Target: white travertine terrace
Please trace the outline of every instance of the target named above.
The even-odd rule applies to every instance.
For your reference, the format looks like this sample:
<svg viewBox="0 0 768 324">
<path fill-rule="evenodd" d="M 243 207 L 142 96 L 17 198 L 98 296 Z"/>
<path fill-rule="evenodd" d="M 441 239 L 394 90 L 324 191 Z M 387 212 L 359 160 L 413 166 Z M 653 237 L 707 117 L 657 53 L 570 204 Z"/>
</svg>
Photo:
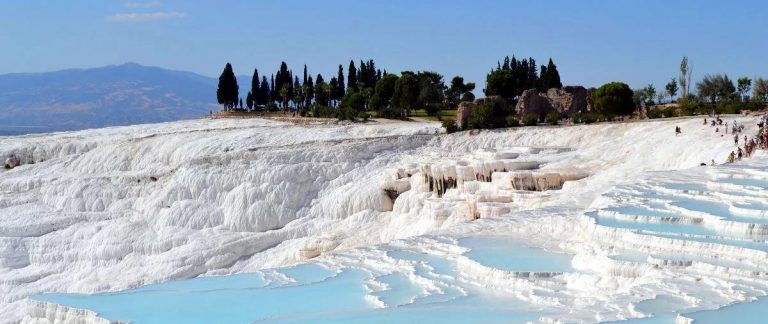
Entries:
<svg viewBox="0 0 768 324">
<path fill-rule="evenodd" d="M 758 248 L 766 235 L 766 189 L 758 186 L 767 176 L 768 157 L 761 152 L 744 162 L 728 166 L 698 167 L 699 162 L 723 161 L 734 145 L 695 119 L 676 120 L 563 127 L 535 127 L 443 135 L 435 123 L 328 126 L 298 126 L 262 120 L 200 120 L 16 137 L 0 137 L 0 157 L 15 155 L 22 165 L 0 173 L 0 313 L 6 321 L 47 322 L 74 312 L 58 305 L 28 300 L 27 296 L 48 292 L 98 292 L 122 290 L 148 284 L 195 277 L 258 271 L 309 260 L 339 271 L 352 267 L 369 270 L 370 303 L 389 308 L 374 293 L 387 287 L 375 278 L 386 273 L 403 273 L 423 290 L 423 295 L 460 295 L 479 290 L 497 291 L 547 311 L 541 321 L 605 321 L 650 316 L 634 307 L 658 296 L 682 296 L 680 311 L 715 308 L 766 294 L 768 254 Z M 458 238 L 477 235 L 501 235 L 528 244 L 573 255 L 573 272 L 531 272 L 497 269 L 466 256 Z M 421 263 L 387 256 L 396 250 L 411 250 L 443 258 L 456 264 L 456 272 L 444 276 L 420 273 Z M 668 227 L 635 228 L 635 224 L 694 226 L 698 231 L 670 231 Z M 754 117 L 738 117 L 754 133 Z M 683 136 L 673 135 L 676 124 L 683 128 Z M 611 221 L 633 224 L 624 229 Z"/>
</svg>

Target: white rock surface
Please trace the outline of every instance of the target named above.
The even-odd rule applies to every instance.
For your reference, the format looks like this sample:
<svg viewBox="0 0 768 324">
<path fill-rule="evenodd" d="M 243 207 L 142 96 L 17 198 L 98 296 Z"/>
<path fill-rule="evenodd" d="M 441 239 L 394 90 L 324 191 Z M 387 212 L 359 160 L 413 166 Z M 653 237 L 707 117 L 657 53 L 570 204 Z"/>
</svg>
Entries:
<svg viewBox="0 0 768 324">
<path fill-rule="evenodd" d="M 441 135 L 437 124 L 415 123 L 337 126 L 297 126 L 261 120 L 200 120 L 15 137 L 0 137 L 0 156 L 17 155 L 23 164 L 0 174 L 0 312 L 8 322 L 24 317 L 24 297 L 43 292 L 91 292 L 119 290 L 157 282 L 198 276 L 243 272 L 289 264 L 314 256 L 431 233 L 454 235 L 478 230 L 494 221 L 466 223 L 469 215 L 497 217 L 528 208 L 527 215 L 501 228 L 536 242 L 555 240 L 568 251 L 583 251 L 574 262 L 585 271 L 555 279 L 574 293 L 583 292 L 594 307 L 575 319 L 616 319 L 640 316 L 629 308 L 642 294 L 632 296 L 621 293 L 649 281 L 670 280 L 673 286 L 684 285 L 668 270 L 626 265 L 597 255 L 604 252 L 602 242 L 615 241 L 635 249 L 633 233 L 592 225 L 579 213 L 613 185 L 637 180 L 644 171 L 688 168 L 713 159 L 721 163 L 734 144 L 696 119 L 587 126 L 524 128 Z M 534 172 L 569 175 L 561 190 L 549 193 L 525 193 L 506 186 L 510 170 L 529 169 L 532 164 L 542 167 Z M 510 291 L 534 291 L 530 283 L 516 279 L 464 260 L 461 268 L 488 286 Z M 441 198 L 428 188 L 428 176 L 455 177 L 456 187 L 446 186 Z M 573 300 L 552 297 L 546 301 L 529 293 L 529 299 L 559 307 L 575 307 Z M 695 289 L 668 286 L 664 283 L 653 288 L 687 294 L 698 301 Z M 393 204 L 382 186 L 401 192 Z M 712 306 L 735 300 L 734 296 L 710 300 Z M 712 292 L 701 293 L 712 297 L 727 289 L 713 284 Z M 754 118 L 739 118 L 753 134 Z M 683 136 L 673 135 L 676 124 L 683 128 Z M 409 184 L 396 180 L 409 177 Z M 671 243 L 660 238 L 659 245 Z"/>
</svg>

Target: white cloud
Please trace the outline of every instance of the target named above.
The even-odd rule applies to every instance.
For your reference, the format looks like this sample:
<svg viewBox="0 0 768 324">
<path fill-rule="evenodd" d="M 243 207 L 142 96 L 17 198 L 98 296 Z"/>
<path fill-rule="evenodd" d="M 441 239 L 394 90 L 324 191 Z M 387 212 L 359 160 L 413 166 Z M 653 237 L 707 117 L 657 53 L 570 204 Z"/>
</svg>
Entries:
<svg viewBox="0 0 768 324">
<path fill-rule="evenodd" d="M 126 2 L 123 6 L 130 8 L 152 8 L 157 7 L 161 5 L 160 2 L 156 1 L 151 1 L 149 2 Z"/>
<path fill-rule="evenodd" d="M 151 13 L 119 13 L 106 17 L 106 20 L 114 22 L 138 22 L 153 21 L 175 19 L 180 19 L 185 17 L 188 15 L 184 12 L 155 12 Z"/>
</svg>

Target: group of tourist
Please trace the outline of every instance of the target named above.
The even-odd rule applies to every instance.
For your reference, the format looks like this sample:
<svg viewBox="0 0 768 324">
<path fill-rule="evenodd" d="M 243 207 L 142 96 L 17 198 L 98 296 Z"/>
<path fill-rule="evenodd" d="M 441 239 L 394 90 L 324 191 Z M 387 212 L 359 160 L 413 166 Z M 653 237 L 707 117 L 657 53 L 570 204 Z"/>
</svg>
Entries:
<svg viewBox="0 0 768 324">
<path fill-rule="evenodd" d="M 768 149 L 768 113 L 764 113 L 760 121 L 757 125 L 758 125 L 759 129 L 757 136 L 756 135 L 757 141 L 757 146 L 762 149 Z"/>
<path fill-rule="evenodd" d="M 728 134 L 729 127 L 728 122 L 724 122 L 719 115 L 715 115 L 715 118 L 710 120 L 710 126 L 715 128 L 715 132 L 719 134 L 720 126 L 724 126 L 724 130 L 725 134 Z M 744 128 L 744 124 L 739 124 L 735 120 L 731 125 L 730 130 L 731 128 L 731 134 L 735 134 L 739 132 L 743 132 Z M 708 125 L 707 117 L 704 120 L 704 125 Z"/>
<path fill-rule="evenodd" d="M 731 132 L 734 137 L 734 143 L 738 148 L 730 153 L 727 158 L 727 163 L 732 163 L 741 160 L 745 157 L 750 157 L 756 148 L 760 148 L 764 149 L 768 148 L 768 129 L 764 126 L 768 125 L 768 113 L 764 113 L 758 125 L 759 129 L 757 136 L 750 138 L 745 134 L 743 138 L 743 148 L 739 145 L 740 135 L 744 130 L 745 126 L 734 121 L 731 128 Z M 728 130 L 727 123 L 726 124 L 726 134 Z M 717 117 L 720 123 L 723 121 Z"/>
</svg>

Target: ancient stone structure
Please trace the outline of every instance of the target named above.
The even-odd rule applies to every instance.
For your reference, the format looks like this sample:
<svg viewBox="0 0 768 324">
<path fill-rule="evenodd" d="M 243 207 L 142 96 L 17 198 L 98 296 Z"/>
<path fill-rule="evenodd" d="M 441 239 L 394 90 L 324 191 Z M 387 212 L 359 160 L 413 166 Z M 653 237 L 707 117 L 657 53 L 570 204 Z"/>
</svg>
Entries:
<svg viewBox="0 0 768 324">
<path fill-rule="evenodd" d="M 496 95 L 492 95 L 494 96 L 489 96 L 475 100 L 475 104 L 483 104 L 500 105 L 504 105 L 508 102 L 505 99 L 500 96 Z"/>
<path fill-rule="evenodd" d="M 552 88 L 545 93 L 539 93 L 534 89 L 527 90 L 523 92 L 516 107 L 518 114 L 535 113 L 544 115 L 551 111 L 555 111 L 564 114 L 592 111 L 592 106 L 591 95 L 593 89 L 587 89 L 581 86 L 567 86 L 562 89 Z"/>
<path fill-rule="evenodd" d="M 546 95 L 540 93 L 535 89 L 530 89 L 523 92 L 519 99 L 515 109 L 519 115 L 534 113 L 542 116 L 554 110 L 554 109 L 549 99 Z"/>
<path fill-rule="evenodd" d="M 472 111 L 473 103 L 471 102 L 461 102 L 458 107 L 457 115 L 456 120 L 457 127 L 462 130 L 466 128 L 467 123 Z"/>
</svg>

